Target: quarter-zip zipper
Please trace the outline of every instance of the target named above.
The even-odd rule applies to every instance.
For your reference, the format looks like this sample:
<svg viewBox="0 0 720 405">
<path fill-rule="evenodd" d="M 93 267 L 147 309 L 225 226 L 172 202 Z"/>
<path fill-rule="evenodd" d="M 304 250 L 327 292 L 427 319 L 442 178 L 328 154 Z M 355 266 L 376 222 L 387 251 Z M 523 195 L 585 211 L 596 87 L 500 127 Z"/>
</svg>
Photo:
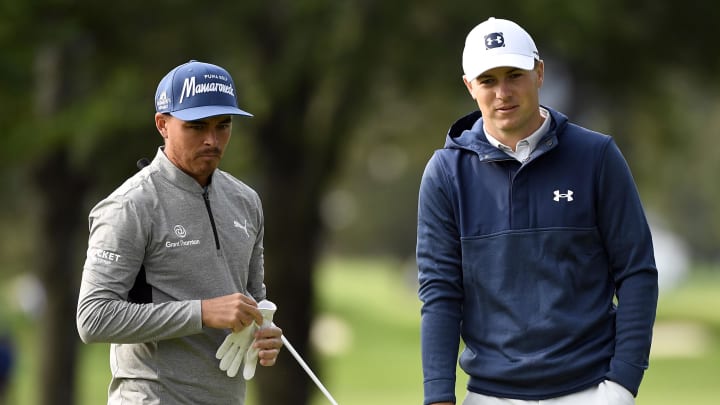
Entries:
<svg viewBox="0 0 720 405">
<path fill-rule="evenodd" d="M 210 204 L 208 188 L 205 188 L 203 194 L 202 194 L 209 217 L 212 228 L 215 241 L 216 249 L 220 251 L 220 245 L 217 231 L 215 223 Z"/>
</svg>

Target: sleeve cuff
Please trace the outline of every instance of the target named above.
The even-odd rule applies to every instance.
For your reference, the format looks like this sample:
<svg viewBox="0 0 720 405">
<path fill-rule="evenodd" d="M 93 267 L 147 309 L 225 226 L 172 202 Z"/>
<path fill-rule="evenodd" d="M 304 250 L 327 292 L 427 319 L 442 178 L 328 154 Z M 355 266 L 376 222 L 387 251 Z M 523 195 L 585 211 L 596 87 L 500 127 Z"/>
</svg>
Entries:
<svg viewBox="0 0 720 405">
<path fill-rule="evenodd" d="M 439 380 L 426 381 L 424 384 L 424 405 L 440 402 L 449 402 L 456 403 L 455 390 L 455 381 L 447 379 L 437 379 Z"/>
<path fill-rule="evenodd" d="M 202 309 L 201 300 L 193 300 L 190 307 L 191 309 L 191 319 L 192 319 L 191 323 L 195 332 L 197 333 L 201 332 L 203 328 L 202 317 Z"/>
<path fill-rule="evenodd" d="M 623 386 L 635 396 L 637 396 L 640 384 L 644 374 L 644 369 L 630 364 L 618 359 L 612 359 L 610 366 L 610 370 L 607 375 L 607 379 L 615 382 Z"/>
</svg>

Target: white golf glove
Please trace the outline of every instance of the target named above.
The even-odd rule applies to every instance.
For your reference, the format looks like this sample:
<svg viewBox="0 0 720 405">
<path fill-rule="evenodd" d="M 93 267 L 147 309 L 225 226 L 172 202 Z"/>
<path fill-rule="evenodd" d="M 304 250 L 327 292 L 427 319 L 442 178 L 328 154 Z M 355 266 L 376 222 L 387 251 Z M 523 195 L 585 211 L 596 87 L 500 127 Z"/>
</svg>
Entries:
<svg viewBox="0 0 720 405">
<path fill-rule="evenodd" d="M 246 381 L 252 379 L 255 373 L 258 357 L 259 349 L 251 346 L 246 352 L 243 376 Z M 262 314 L 263 318 L 263 325 L 258 328 L 260 329 L 271 326 L 274 314 L 277 308 L 275 304 L 268 300 L 264 300 L 258 303 L 258 308 Z M 254 330 L 258 329 L 256 326 Z"/>
<path fill-rule="evenodd" d="M 216 358 L 221 360 L 219 368 L 227 373 L 228 377 L 235 377 L 237 374 L 248 348 L 253 340 L 253 336 L 258 327 L 253 321 L 253 324 L 249 325 L 239 332 L 234 332 L 227 335 L 224 341 L 218 349 L 216 353 Z"/>
<path fill-rule="evenodd" d="M 255 322 L 240 331 L 228 334 L 216 353 L 216 358 L 220 360 L 219 368 L 227 373 L 230 378 L 236 376 L 244 359 L 245 361 L 244 377 L 248 380 L 254 376 L 259 349 L 251 348 L 251 344 L 254 343 L 254 334 L 260 328 Z M 272 319 L 276 308 L 275 304 L 267 300 L 264 300 L 258 303 L 258 308 L 262 314 L 264 319 L 262 327 L 266 327 L 272 324 Z"/>
</svg>

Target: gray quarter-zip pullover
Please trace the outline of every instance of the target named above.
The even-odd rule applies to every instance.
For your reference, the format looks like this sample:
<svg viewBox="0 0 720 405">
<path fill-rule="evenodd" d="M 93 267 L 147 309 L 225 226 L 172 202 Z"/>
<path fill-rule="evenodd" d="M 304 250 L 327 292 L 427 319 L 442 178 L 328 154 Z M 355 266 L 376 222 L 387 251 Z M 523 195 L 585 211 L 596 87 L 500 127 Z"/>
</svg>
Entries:
<svg viewBox="0 0 720 405">
<path fill-rule="evenodd" d="M 263 259 L 263 216 L 260 199 L 255 191 L 226 172 L 216 169 L 206 190 L 170 162 L 160 147 L 154 160 L 94 207 L 89 214 L 90 234 L 77 311 L 77 326 L 83 342 L 110 342 L 111 379 L 108 404 L 116 405 L 141 404 L 244 404 L 245 382 L 240 378 L 230 378 L 219 369 L 214 354 L 228 332 L 202 327 L 201 300 L 240 292 L 260 300 L 265 298 Z M 128 302 L 128 295 L 142 266 L 145 270 L 146 280 L 151 289 L 151 303 Z"/>
</svg>

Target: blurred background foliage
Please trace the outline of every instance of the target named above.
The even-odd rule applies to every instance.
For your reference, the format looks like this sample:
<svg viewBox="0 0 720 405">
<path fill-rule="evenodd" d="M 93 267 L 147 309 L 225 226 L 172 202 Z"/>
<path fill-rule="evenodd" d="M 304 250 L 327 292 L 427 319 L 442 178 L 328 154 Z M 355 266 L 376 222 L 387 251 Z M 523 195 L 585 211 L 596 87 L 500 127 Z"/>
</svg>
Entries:
<svg viewBox="0 0 720 405">
<path fill-rule="evenodd" d="M 648 212 L 685 249 L 692 264 L 714 269 L 720 257 L 720 210 L 716 209 L 720 188 L 715 177 L 720 170 L 720 78 L 720 53 L 714 52 L 720 17 L 720 4 L 706 1 L 540 0 L 471 1 L 287 0 L 201 2 L 189 0 L 126 1 L 111 4 L 87 0 L 0 0 L 0 184 L 4 197 L 0 201 L 0 285 L 22 287 L 22 312 L 34 314 L 40 338 L 38 352 L 45 363 L 35 378 L 43 383 L 39 403 L 74 404 L 78 342 L 73 315 L 87 235 L 87 211 L 135 171 L 135 160 L 153 156 L 162 140 L 153 126 L 153 97 L 158 80 L 171 68 L 192 58 L 227 67 L 238 87 L 241 107 L 255 114 L 255 118 L 235 121 L 233 138 L 221 166 L 260 191 L 266 215 L 266 259 L 270 297 L 279 304 L 278 320 L 300 351 L 313 358 L 309 328 L 321 306 L 316 297 L 317 263 L 327 256 L 376 256 L 392 258 L 413 278 L 417 187 L 424 165 L 434 149 L 442 146 L 447 128 L 458 117 L 476 108 L 463 86 L 460 59 L 465 35 L 472 27 L 490 16 L 513 19 L 532 33 L 547 67 L 541 101 L 566 113 L 574 122 L 614 136 L 629 161 Z M 260 375 L 261 397 L 266 404 L 305 403 L 311 389 L 305 376 L 286 361 L 272 375 L 288 389 L 278 390 Z"/>
</svg>

